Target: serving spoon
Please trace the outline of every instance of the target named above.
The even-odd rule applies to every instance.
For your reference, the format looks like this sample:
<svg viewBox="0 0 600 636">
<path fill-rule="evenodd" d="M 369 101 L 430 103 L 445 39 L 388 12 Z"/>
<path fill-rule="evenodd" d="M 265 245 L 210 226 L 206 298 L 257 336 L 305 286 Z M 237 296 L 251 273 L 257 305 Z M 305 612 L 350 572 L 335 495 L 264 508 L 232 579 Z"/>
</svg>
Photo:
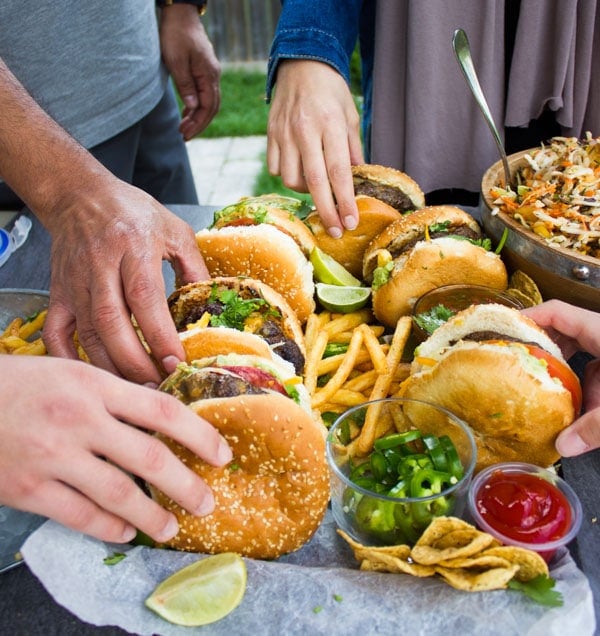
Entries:
<svg viewBox="0 0 600 636">
<path fill-rule="evenodd" d="M 452 42 L 454 51 L 464 76 L 471 91 L 493 136 L 502 160 L 506 184 L 511 185 L 511 175 L 506 152 L 499 133 L 492 116 L 486 99 L 482 90 L 473 64 L 469 42 L 466 33 L 463 29 L 455 29 Z"/>
</svg>

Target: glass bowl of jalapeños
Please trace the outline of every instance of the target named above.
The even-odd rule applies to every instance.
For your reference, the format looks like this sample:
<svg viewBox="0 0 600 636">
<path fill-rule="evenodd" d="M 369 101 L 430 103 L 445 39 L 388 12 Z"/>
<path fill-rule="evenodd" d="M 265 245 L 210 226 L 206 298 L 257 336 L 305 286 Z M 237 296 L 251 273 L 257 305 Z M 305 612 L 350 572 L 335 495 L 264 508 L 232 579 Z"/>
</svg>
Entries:
<svg viewBox="0 0 600 636">
<path fill-rule="evenodd" d="M 444 323 L 454 314 L 475 304 L 497 303 L 518 309 L 524 309 L 523 303 L 515 297 L 504 291 L 489 287 L 478 285 L 456 284 L 438 287 L 424 294 L 415 302 L 412 312 L 412 322 L 413 334 L 417 341 L 421 342 L 428 338 L 438 326 Z"/>
<path fill-rule="evenodd" d="M 444 408 L 426 402 L 402 398 L 387 398 L 362 404 L 345 412 L 332 424 L 327 439 L 327 456 L 331 471 L 331 503 L 333 516 L 338 526 L 363 545 L 414 545 L 435 516 L 462 516 L 466 506 L 468 491 L 476 461 L 476 445 L 470 429 L 464 422 Z M 372 451 L 358 455 L 356 443 L 370 408 L 377 409 L 377 427 L 388 432 L 375 439 Z"/>
<path fill-rule="evenodd" d="M 556 551 L 574 539 L 582 523 L 582 507 L 577 495 L 569 485 L 554 472 L 529 463 L 511 462 L 495 464 L 478 473 L 471 485 L 468 498 L 468 511 L 474 523 L 504 544 L 528 548 L 539 553 L 549 563 Z"/>
</svg>

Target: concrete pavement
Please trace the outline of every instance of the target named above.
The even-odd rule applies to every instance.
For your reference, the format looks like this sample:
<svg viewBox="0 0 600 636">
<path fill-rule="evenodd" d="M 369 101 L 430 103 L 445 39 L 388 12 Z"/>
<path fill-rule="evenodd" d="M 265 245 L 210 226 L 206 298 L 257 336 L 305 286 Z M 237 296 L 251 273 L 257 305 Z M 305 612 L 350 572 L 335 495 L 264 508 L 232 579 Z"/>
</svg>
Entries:
<svg viewBox="0 0 600 636">
<path fill-rule="evenodd" d="M 250 136 L 246 137 L 224 137 L 212 139 L 196 138 L 186 143 L 199 198 L 201 204 L 223 207 L 237 201 L 240 197 L 252 195 L 256 179 L 261 170 L 266 152 L 266 136 Z"/>
</svg>

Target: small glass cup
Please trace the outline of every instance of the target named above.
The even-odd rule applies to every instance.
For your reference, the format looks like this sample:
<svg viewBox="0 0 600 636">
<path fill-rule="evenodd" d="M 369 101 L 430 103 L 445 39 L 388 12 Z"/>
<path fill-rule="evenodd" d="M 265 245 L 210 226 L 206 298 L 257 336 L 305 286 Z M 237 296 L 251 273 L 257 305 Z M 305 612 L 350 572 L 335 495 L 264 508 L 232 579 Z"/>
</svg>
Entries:
<svg viewBox="0 0 600 636">
<path fill-rule="evenodd" d="M 403 398 L 387 398 L 364 403 L 345 412 L 335 421 L 329 432 L 326 448 L 331 474 L 331 500 L 332 512 L 337 525 L 354 539 L 365 545 L 383 545 L 414 544 L 434 517 L 450 515 L 460 517 L 465 510 L 468 491 L 476 461 L 476 445 L 470 429 L 464 422 L 444 408 L 422 401 Z M 350 475 L 362 458 L 352 457 L 350 436 L 367 417 L 369 409 L 376 409 L 369 416 L 376 415 L 377 422 L 384 428 L 389 424 L 392 432 L 399 433 L 418 430 L 423 435 L 448 436 L 452 442 L 462 466 L 462 476 L 450 486 L 434 494 L 422 497 L 390 496 L 351 481 Z"/>
<path fill-rule="evenodd" d="M 582 519 L 582 507 L 577 495 L 567 482 L 553 472 L 535 465 L 521 462 L 506 462 L 492 465 L 478 473 L 473 480 L 468 495 L 468 512 L 471 519 L 480 529 L 492 535 L 503 544 L 521 547 L 536 551 L 549 563 L 558 549 L 566 545 L 575 538 L 581 525 Z M 550 541 L 536 541 L 533 535 L 527 540 L 519 540 L 506 535 L 503 531 L 494 526 L 491 518 L 487 522 L 477 504 L 478 495 L 489 481 L 493 474 L 501 470 L 503 479 L 510 483 L 512 476 L 516 486 L 519 475 L 533 476 L 545 481 L 562 493 L 570 510 L 570 520 L 566 529 L 560 538 Z M 511 498 L 511 505 L 514 509 L 516 500 L 514 494 Z M 504 517 L 502 522 L 507 524 L 508 518 Z"/>
<path fill-rule="evenodd" d="M 442 315 L 435 319 L 429 318 L 426 328 L 418 317 L 429 312 L 438 306 L 442 306 L 453 314 L 475 304 L 497 303 L 520 310 L 524 308 L 523 304 L 515 297 L 503 291 L 494 288 L 477 285 L 455 284 L 438 287 L 422 295 L 415 303 L 412 310 L 412 321 L 413 333 L 418 342 L 422 342 L 429 337 L 435 328 L 447 320 L 450 314 L 444 320 Z"/>
</svg>

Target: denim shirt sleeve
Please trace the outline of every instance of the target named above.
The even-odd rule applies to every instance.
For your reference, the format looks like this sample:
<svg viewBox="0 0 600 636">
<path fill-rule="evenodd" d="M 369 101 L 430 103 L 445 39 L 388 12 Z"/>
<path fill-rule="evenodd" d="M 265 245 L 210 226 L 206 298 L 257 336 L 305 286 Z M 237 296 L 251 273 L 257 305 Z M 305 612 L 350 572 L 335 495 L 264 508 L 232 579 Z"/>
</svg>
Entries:
<svg viewBox="0 0 600 636">
<path fill-rule="evenodd" d="M 360 13 L 362 0 L 282 0 L 282 8 L 275 35 L 272 44 L 268 64 L 266 95 L 268 102 L 271 97 L 279 62 L 284 59 L 305 59 L 316 60 L 327 63 L 334 68 L 349 82 L 350 72 L 350 60 L 358 37 Z"/>
</svg>

